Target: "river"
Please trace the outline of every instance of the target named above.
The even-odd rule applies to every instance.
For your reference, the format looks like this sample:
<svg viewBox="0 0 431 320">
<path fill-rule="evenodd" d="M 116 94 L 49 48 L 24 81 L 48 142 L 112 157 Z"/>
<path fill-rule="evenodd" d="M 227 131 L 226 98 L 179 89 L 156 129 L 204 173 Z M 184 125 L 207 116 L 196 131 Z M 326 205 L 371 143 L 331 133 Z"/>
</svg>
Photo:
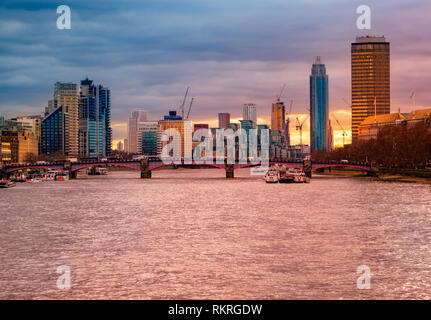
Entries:
<svg viewBox="0 0 431 320">
<path fill-rule="evenodd" d="M 5 299 L 387 299 L 429 299 L 431 295 L 431 184 L 384 182 L 371 179 L 336 176 L 314 176 L 310 184 L 265 184 L 260 177 L 250 176 L 248 168 L 235 171 L 236 178 L 231 181 L 224 179 L 224 171 L 217 169 L 179 169 L 153 172 L 153 180 L 140 180 L 138 172 L 124 171 L 111 172 L 106 176 L 89 177 L 80 175 L 78 179 L 64 182 L 25 183 L 9 189 L 0 189 L 1 210 L 0 219 L 0 298 Z M 65 265 L 70 268 L 71 288 L 63 291 L 57 288 L 57 267 Z M 357 267 L 367 265 L 371 271 L 370 289 L 359 290 L 357 286 Z"/>
</svg>

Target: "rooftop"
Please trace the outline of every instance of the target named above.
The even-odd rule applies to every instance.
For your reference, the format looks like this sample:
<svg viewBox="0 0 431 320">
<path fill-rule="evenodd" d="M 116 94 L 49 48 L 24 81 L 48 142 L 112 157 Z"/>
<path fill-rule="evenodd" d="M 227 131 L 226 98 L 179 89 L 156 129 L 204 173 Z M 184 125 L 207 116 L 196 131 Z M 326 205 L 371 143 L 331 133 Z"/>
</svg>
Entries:
<svg viewBox="0 0 431 320">
<path fill-rule="evenodd" d="M 398 113 L 393 113 L 389 114 L 385 114 L 374 116 L 370 116 L 366 118 L 361 122 L 360 126 L 367 125 L 379 124 L 390 123 L 395 123 L 396 120 L 404 120 L 405 118 L 402 114 Z"/>
</svg>

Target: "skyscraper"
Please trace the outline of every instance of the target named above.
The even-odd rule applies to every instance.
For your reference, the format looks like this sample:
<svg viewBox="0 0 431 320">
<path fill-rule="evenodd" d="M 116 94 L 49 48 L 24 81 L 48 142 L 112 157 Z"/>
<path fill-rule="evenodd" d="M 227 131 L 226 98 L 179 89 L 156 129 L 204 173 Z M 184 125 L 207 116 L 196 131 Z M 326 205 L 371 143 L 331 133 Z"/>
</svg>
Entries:
<svg viewBox="0 0 431 320">
<path fill-rule="evenodd" d="M 223 129 L 227 129 L 230 122 L 230 113 L 218 113 L 218 128 Z"/>
<path fill-rule="evenodd" d="M 104 157 L 110 154 L 111 150 L 111 142 L 110 111 L 111 107 L 110 102 L 110 90 L 100 85 L 93 84 L 93 80 L 86 79 L 81 81 L 81 88 L 79 104 L 79 150 L 80 156 L 87 157 Z"/>
<path fill-rule="evenodd" d="M 248 103 L 243 105 L 243 120 L 249 120 L 253 122 L 253 126 L 256 127 L 257 125 L 257 116 L 256 105 L 252 103 Z"/>
<path fill-rule="evenodd" d="M 276 130 L 281 131 L 285 129 L 285 107 L 284 102 L 282 102 L 278 101 L 278 102 L 272 104 L 271 119 L 271 130 Z"/>
<path fill-rule="evenodd" d="M 321 58 L 317 57 L 315 62 L 312 66 L 312 69 L 310 77 L 310 140 L 311 152 L 318 150 L 328 150 L 329 116 L 328 84 L 328 78 L 325 65 L 321 62 Z"/>
<path fill-rule="evenodd" d="M 128 119 L 127 134 L 127 143 L 126 148 L 127 152 L 132 153 L 138 153 L 138 123 L 141 122 L 148 121 L 148 112 L 145 110 L 134 110 L 131 115 L 132 116 Z"/>
<path fill-rule="evenodd" d="M 72 157 L 77 157 L 79 152 L 78 135 L 79 131 L 78 100 L 77 84 L 73 83 L 68 83 L 56 82 L 54 86 L 54 98 L 48 102 L 48 107 L 46 110 L 45 117 L 42 123 L 42 139 L 49 139 L 42 142 L 42 151 L 46 153 L 62 155 Z"/>
<path fill-rule="evenodd" d="M 390 113 L 390 43 L 385 41 L 385 37 L 374 37 L 367 36 L 356 38 L 356 42 L 351 44 L 351 61 L 352 83 L 352 140 L 356 142 L 358 135 L 359 125 L 367 116 L 386 114 Z"/>
</svg>

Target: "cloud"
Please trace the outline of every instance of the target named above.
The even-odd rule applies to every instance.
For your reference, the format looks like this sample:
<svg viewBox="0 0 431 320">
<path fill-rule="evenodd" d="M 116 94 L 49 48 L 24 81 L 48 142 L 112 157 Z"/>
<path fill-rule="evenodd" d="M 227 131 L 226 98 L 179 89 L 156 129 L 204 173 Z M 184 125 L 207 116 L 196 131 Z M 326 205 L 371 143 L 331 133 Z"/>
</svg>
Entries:
<svg viewBox="0 0 431 320">
<path fill-rule="evenodd" d="M 308 78 L 314 57 L 320 55 L 326 64 L 330 79 L 330 110 L 350 110 L 342 99 L 350 100 L 350 44 L 360 32 L 355 28 L 356 8 L 363 1 L 334 1 L 236 0 L 188 0 L 104 1 L 103 6 L 93 1 L 74 1 L 70 3 L 72 14 L 72 30 L 58 30 L 56 26 L 58 1 L 21 1 L 3 0 L 0 7 L 0 111 L 9 115 L 42 108 L 52 96 L 53 84 L 57 81 L 79 81 L 87 76 L 111 89 L 113 122 L 124 123 L 131 109 L 146 108 L 156 120 L 170 109 L 178 107 L 187 86 L 192 86 L 191 95 L 196 97 L 191 116 L 198 122 L 205 119 L 215 121 L 218 112 L 231 112 L 233 117 L 240 117 L 242 104 L 250 100 L 257 104 L 259 117 L 269 119 L 270 106 L 283 83 L 287 83 L 288 89 L 284 97 L 286 102 L 294 100 L 293 113 L 305 113 L 309 105 Z M 417 105 L 429 105 L 431 100 L 429 71 L 431 66 L 431 37 L 428 31 L 431 3 L 422 1 L 383 0 L 371 2 L 373 34 L 384 34 L 391 43 L 392 73 L 392 109 L 406 111 L 412 108 L 408 96 L 413 88 L 417 93 Z M 114 136 L 121 139 L 124 129 L 114 128 Z"/>
</svg>

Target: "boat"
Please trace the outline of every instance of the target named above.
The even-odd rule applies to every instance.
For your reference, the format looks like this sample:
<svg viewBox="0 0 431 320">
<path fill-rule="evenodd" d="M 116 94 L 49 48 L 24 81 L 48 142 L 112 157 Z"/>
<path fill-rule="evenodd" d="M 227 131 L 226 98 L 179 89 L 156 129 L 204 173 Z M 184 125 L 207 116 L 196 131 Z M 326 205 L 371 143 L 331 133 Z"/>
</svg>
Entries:
<svg viewBox="0 0 431 320">
<path fill-rule="evenodd" d="M 278 183 L 280 179 L 280 176 L 278 168 L 272 167 L 268 169 L 264 177 L 266 183 Z"/>
<path fill-rule="evenodd" d="M 6 188 L 15 187 L 16 185 L 16 183 L 12 182 L 9 180 L 1 180 L 0 183 L 0 188 Z"/>
<path fill-rule="evenodd" d="M 308 183 L 310 182 L 310 178 L 305 175 L 304 171 L 296 168 L 289 168 L 286 172 L 286 177 L 288 177 L 288 181 L 290 182 L 297 183 Z"/>
<path fill-rule="evenodd" d="M 67 173 L 65 173 L 59 172 L 61 173 L 57 173 L 55 176 L 55 180 L 58 181 L 64 181 L 68 180 L 68 176 Z"/>
<path fill-rule="evenodd" d="M 303 170 L 295 168 L 289 168 L 284 165 L 277 165 L 270 168 L 265 176 L 266 183 L 308 183 L 310 182 L 310 178 L 306 176 Z"/>
</svg>

